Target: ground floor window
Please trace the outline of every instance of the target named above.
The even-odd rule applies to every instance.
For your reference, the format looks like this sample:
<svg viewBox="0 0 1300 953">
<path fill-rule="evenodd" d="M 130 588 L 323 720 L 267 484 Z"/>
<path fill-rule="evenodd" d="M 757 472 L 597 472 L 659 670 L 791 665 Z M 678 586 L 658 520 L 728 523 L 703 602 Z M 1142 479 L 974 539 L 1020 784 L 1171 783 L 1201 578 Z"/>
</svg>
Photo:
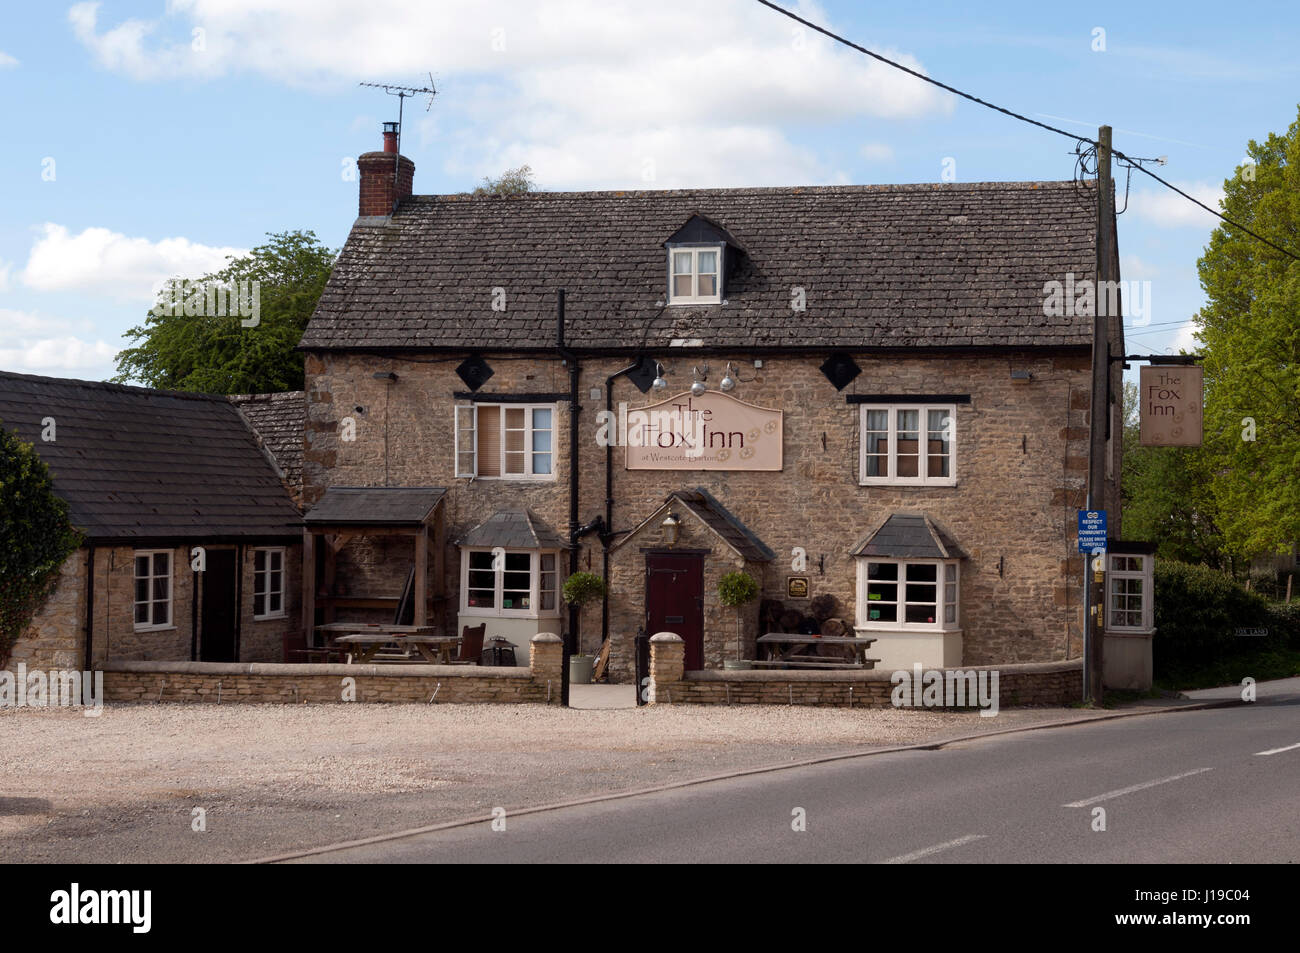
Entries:
<svg viewBox="0 0 1300 953">
<path fill-rule="evenodd" d="M 1108 555 L 1109 564 L 1107 578 L 1107 629 L 1120 631 L 1151 631 L 1153 627 L 1152 577 L 1154 560 L 1151 555 L 1112 553 Z"/>
<path fill-rule="evenodd" d="M 857 614 L 859 627 L 895 630 L 957 629 L 959 621 L 959 563 L 955 560 L 916 560 L 860 558 L 858 564 Z"/>
<path fill-rule="evenodd" d="M 134 628 L 138 630 L 161 629 L 171 626 L 172 583 L 171 578 L 171 552 L 167 550 L 136 551 L 134 555 Z"/>
<path fill-rule="evenodd" d="M 557 551 L 496 549 L 467 549 L 462 551 L 461 594 L 461 613 L 467 615 L 533 617 L 559 615 L 559 555 Z"/>
<path fill-rule="evenodd" d="M 254 620 L 284 618 L 286 614 L 284 603 L 284 548 L 259 548 L 254 550 Z"/>
</svg>

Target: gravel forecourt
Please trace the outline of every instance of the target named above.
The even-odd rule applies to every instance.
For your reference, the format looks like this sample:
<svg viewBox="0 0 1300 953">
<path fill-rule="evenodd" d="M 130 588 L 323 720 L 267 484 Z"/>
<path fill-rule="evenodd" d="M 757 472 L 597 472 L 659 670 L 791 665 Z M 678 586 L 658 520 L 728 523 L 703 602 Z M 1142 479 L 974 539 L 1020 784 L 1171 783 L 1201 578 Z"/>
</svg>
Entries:
<svg viewBox="0 0 1300 953">
<path fill-rule="evenodd" d="M 1071 709 L 1014 709 L 986 719 L 973 712 L 758 706 L 655 706 L 639 709 L 578 710 L 538 705 L 237 705 L 111 704 L 93 718 L 76 709 L 0 709 L 0 862 L 220 862 L 248 859 L 488 813 L 495 807 L 515 809 L 872 747 L 915 743 L 1064 719 L 1093 717 L 1093 713 Z M 192 831 L 194 808 L 203 808 L 206 831 Z"/>
</svg>

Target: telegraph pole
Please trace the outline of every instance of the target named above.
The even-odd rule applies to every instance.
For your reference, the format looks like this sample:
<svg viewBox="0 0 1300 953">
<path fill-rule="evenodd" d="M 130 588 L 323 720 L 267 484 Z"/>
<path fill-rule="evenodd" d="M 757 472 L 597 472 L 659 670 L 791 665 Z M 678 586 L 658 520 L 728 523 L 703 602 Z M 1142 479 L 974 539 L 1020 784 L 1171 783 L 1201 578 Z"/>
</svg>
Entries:
<svg viewBox="0 0 1300 953">
<path fill-rule="evenodd" d="M 1097 148 L 1098 190 L 1097 203 L 1096 270 L 1090 413 L 1089 469 L 1086 506 L 1089 511 L 1106 509 L 1106 442 L 1110 413 L 1109 284 L 1113 251 L 1111 246 L 1112 196 L 1111 163 L 1112 129 L 1108 126 L 1100 126 Z M 1098 705 L 1102 701 L 1103 641 L 1105 610 L 1104 575 L 1093 573 L 1092 554 L 1085 554 L 1084 574 L 1086 599 L 1084 654 L 1084 699 Z M 1105 553 L 1101 566 L 1106 569 Z"/>
</svg>

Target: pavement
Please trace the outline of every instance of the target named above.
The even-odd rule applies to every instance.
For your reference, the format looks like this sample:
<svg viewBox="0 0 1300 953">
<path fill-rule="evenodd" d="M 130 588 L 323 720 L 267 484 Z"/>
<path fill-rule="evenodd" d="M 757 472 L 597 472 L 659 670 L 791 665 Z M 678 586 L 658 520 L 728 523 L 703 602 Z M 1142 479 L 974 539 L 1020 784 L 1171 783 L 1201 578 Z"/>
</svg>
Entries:
<svg viewBox="0 0 1300 953">
<path fill-rule="evenodd" d="M 296 862 L 564 863 L 764 862 L 1290 863 L 1300 861 L 1300 813 L 1296 809 L 1300 767 L 1300 678 L 1258 685 L 1258 702 L 1242 704 L 1239 689 L 1187 693 L 1189 700 L 1145 700 L 1129 709 L 1046 731 L 1019 731 L 748 774 L 640 794 L 518 814 L 418 834 L 311 853 Z"/>
</svg>

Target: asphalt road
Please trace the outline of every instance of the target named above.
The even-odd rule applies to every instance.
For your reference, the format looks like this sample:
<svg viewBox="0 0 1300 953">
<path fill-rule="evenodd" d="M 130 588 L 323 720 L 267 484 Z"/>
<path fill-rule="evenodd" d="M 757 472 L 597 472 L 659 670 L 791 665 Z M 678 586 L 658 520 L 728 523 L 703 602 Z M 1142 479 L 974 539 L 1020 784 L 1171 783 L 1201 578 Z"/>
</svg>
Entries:
<svg viewBox="0 0 1300 953">
<path fill-rule="evenodd" d="M 899 752 L 714 782 L 682 789 L 504 819 L 504 831 L 485 823 L 303 857 L 307 862 L 530 863 L 667 862 L 1108 863 L 1276 863 L 1300 861 L 1300 693 L 1290 691 L 1245 706 L 1128 718 L 963 742 L 941 750 Z M 801 815 L 807 829 L 794 830 Z"/>
</svg>

